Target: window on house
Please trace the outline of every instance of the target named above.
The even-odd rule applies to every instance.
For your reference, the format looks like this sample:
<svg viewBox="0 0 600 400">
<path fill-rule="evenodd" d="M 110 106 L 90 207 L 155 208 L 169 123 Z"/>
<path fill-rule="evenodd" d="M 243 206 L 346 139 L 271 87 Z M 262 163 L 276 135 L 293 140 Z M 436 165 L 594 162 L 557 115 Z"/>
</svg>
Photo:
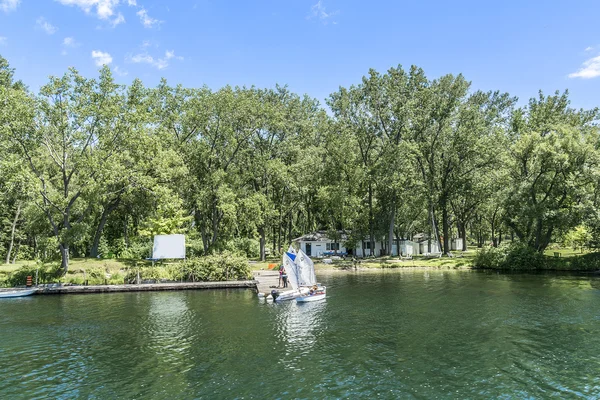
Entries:
<svg viewBox="0 0 600 400">
<path fill-rule="evenodd" d="M 366 242 L 364 242 L 364 248 L 366 249 L 370 249 L 370 242 L 368 241 Z"/>
</svg>

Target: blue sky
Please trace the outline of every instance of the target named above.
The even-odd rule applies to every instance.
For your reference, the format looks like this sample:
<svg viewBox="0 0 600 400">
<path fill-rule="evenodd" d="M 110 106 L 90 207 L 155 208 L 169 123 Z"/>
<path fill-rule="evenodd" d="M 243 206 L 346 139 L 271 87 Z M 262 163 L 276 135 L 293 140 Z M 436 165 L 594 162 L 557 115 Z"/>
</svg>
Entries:
<svg viewBox="0 0 600 400">
<path fill-rule="evenodd" d="M 95 76 L 101 63 L 108 63 L 120 83 L 129 83 L 136 76 L 152 87 L 164 76 L 170 83 L 196 87 L 206 84 L 215 90 L 226 84 L 267 87 L 285 83 L 295 92 L 308 94 L 322 101 L 339 87 L 356 83 L 372 68 L 382 71 L 399 64 L 407 68 L 413 64 L 421 66 L 431 79 L 447 73 L 463 73 L 476 89 L 506 91 L 525 102 L 541 89 L 548 93 L 569 88 L 573 106 L 588 108 L 600 106 L 600 2 L 596 0 L 561 1 L 507 0 L 494 2 L 480 1 L 322 0 L 194 0 L 190 1 L 130 0 L 0 0 L 0 52 L 16 69 L 17 76 L 36 92 L 49 75 L 62 75 L 71 65 L 87 76 Z"/>
</svg>

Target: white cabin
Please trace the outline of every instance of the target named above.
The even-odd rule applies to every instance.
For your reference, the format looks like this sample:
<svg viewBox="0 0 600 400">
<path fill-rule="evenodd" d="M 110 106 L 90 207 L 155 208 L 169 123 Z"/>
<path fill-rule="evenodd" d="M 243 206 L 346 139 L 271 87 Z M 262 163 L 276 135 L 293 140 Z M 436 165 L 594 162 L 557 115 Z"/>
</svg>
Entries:
<svg viewBox="0 0 600 400">
<path fill-rule="evenodd" d="M 337 241 L 329 238 L 326 231 L 317 231 L 292 240 L 309 256 L 319 258 L 329 257 L 337 255 L 342 257 L 346 256 L 367 257 L 372 255 L 376 257 L 382 256 L 384 252 L 383 249 L 387 247 L 387 239 L 383 240 L 375 240 L 375 244 L 373 253 L 371 253 L 370 248 L 371 243 L 368 237 L 364 238 L 362 242 L 358 242 L 354 249 L 345 247 L 348 237 L 348 233 L 339 232 Z M 430 244 L 427 234 L 420 234 L 413 236 L 413 240 L 408 240 L 402 239 L 398 241 L 394 238 L 391 255 L 406 257 L 417 255 L 439 254 L 441 251 L 438 242 L 432 239 Z M 456 238 L 451 241 L 452 250 L 462 250 L 462 239 Z M 398 254 L 398 243 L 400 247 L 400 254 Z"/>
</svg>

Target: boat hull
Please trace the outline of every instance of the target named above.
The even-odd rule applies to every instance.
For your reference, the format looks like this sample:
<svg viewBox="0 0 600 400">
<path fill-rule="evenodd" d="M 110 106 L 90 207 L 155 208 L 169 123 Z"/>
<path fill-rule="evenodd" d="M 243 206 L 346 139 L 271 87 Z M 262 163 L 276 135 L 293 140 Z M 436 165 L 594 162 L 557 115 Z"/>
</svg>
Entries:
<svg viewBox="0 0 600 400">
<path fill-rule="evenodd" d="M 27 296 L 32 295 L 38 290 L 36 289 L 27 289 L 23 290 L 20 290 L 0 292 L 0 298 L 12 298 L 23 297 Z"/>
<path fill-rule="evenodd" d="M 296 302 L 301 303 L 317 301 L 322 300 L 326 298 L 326 293 L 316 293 L 318 294 L 300 296 L 296 298 Z"/>
<path fill-rule="evenodd" d="M 302 289 L 295 290 L 291 290 L 287 291 L 279 292 L 275 298 L 276 301 L 282 301 L 293 300 L 297 297 L 302 296 L 306 294 L 308 294 L 309 290 L 308 288 L 300 288 Z"/>
</svg>

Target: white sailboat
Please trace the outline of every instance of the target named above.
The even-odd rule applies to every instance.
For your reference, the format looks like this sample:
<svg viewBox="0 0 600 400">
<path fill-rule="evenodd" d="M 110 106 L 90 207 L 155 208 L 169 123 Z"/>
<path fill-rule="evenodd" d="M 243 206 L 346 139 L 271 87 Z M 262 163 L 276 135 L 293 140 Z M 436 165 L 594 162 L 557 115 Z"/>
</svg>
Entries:
<svg viewBox="0 0 600 400">
<path fill-rule="evenodd" d="M 297 302 L 310 302 L 325 299 L 326 295 L 326 287 L 317 283 L 314 265 L 313 261 L 300 249 L 295 259 L 295 264 L 299 267 L 300 275 L 300 282 L 301 286 L 310 289 L 295 298 Z"/>
<path fill-rule="evenodd" d="M 295 261 L 297 257 L 294 250 L 290 247 L 288 251 L 283 254 L 283 264 L 287 278 L 287 282 L 291 289 L 282 291 L 273 291 L 272 294 L 275 300 L 278 301 L 292 300 L 299 296 L 309 292 L 309 287 L 301 287 L 300 283 L 302 279 L 301 276 L 301 271 Z"/>
</svg>

